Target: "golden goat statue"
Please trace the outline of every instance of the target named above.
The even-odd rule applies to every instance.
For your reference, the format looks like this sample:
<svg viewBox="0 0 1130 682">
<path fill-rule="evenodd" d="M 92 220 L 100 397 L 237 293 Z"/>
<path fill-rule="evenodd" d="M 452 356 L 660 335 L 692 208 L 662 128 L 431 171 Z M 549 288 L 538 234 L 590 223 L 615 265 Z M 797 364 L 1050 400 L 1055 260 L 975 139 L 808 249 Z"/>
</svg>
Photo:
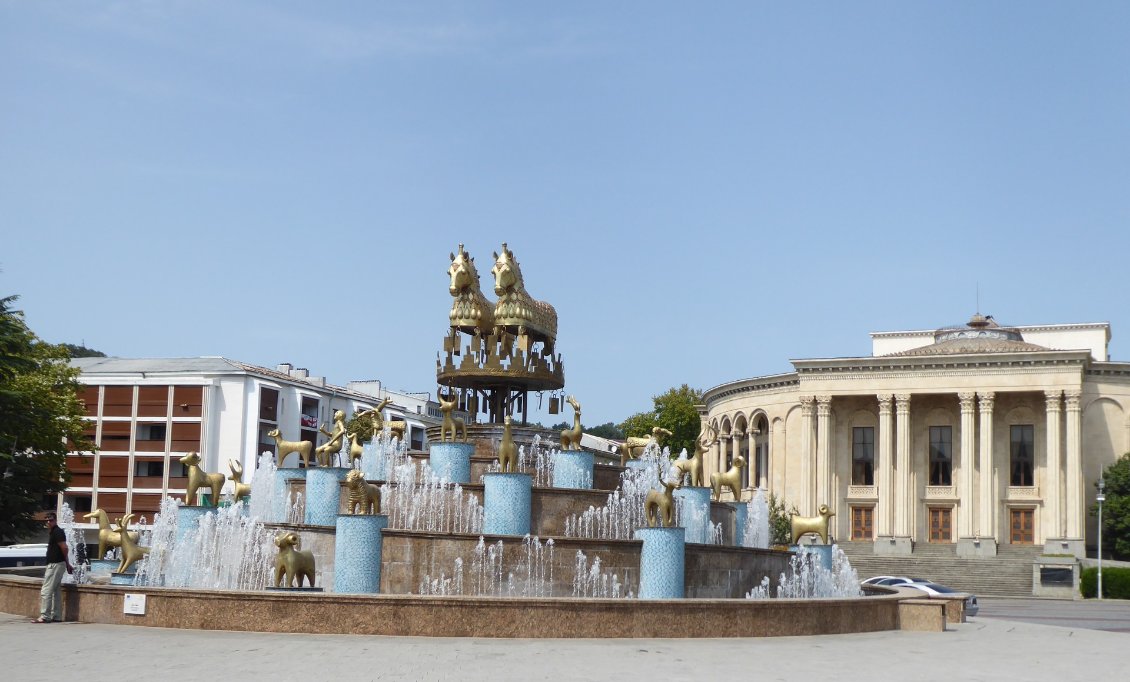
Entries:
<svg viewBox="0 0 1130 682">
<path fill-rule="evenodd" d="M 795 545 L 802 536 L 809 533 L 814 533 L 820 536 L 824 544 L 828 544 L 828 529 L 830 517 L 835 515 L 825 503 L 818 507 L 818 516 L 808 517 L 792 516 L 790 521 L 791 525 L 791 543 Z"/>
<path fill-rule="evenodd" d="M 685 476 L 689 475 L 691 487 L 700 487 L 703 482 L 703 463 L 706 454 L 715 441 L 716 433 L 712 428 L 704 426 L 695 442 L 695 454 L 687 459 L 674 461 L 672 465 L 678 472 L 679 480 L 682 481 Z M 702 437 L 709 431 L 709 438 Z"/>
<path fill-rule="evenodd" d="M 209 488 L 211 492 L 211 507 L 218 507 L 221 490 L 227 478 L 221 473 L 207 473 L 199 466 L 201 461 L 199 454 L 195 452 L 191 452 L 178 460 L 187 468 L 187 482 L 185 498 L 185 505 L 192 506 L 197 504 L 197 491 L 201 488 Z"/>
<path fill-rule="evenodd" d="M 456 406 L 457 402 L 454 395 L 445 396 L 437 393 L 437 397 L 443 417 L 440 434 L 440 442 L 447 442 L 447 434 L 450 433 L 451 437 L 451 442 L 456 442 L 457 438 L 457 426 L 462 432 L 462 438 L 460 442 L 467 442 L 467 431 L 465 422 L 463 418 L 453 417 L 452 413 Z"/>
<path fill-rule="evenodd" d="M 311 551 L 300 550 L 300 537 L 295 531 L 277 535 L 274 542 L 279 549 L 275 564 L 275 587 L 281 587 L 285 576 L 286 587 L 295 587 L 294 583 L 297 578 L 298 587 L 302 587 L 304 577 L 308 583 L 308 587 L 314 587 L 315 573 L 315 558 Z"/>
<path fill-rule="evenodd" d="M 303 463 L 303 467 L 308 468 L 310 457 L 314 448 L 312 441 L 292 441 L 282 440 L 280 429 L 276 428 L 268 432 L 267 436 L 275 439 L 277 448 L 277 462 L 281 465 L 286 456 L 292 453 L 298 453 L 301 458 Z"/>
<path fill-rule="evenodd" d="M 728 487 L 732 493 L 735 501 L 741 501 L 742 474 L 741 470 L 745 467 L 745 458 L 739 455 L 733 458 L 731 468 L 724 473 L 720 472 L 715 472 L 711 474 L 711 484 L 713 497 L 715 501 L 720 501 L 721 497 L 721 491 L 723 487 Z"/>
<path fill-rule="evenodd" d="M 118 521 L 120 528 L 121 557 L 117 572 L 120 573 L 125 573 L 132 564 L 149 554 L 151 548 L 138 546 L 132 536 L 136 536 L 136 533 L 131 533 L 128 529 L 128 525 L 136 516 L 131 513 L 122 518 Z"/>
<path fill-rule="evenodd" d="M 234 484 L 233 502 L 237 502 L 251 493 L 251 486 L 242 482 L 243 469 L 241 464 L 235 460 L 229 460 L 229 468 L 232 474 L 229 478 Z"/>
<path fill-rule="evenodd" d="M 661 466 L 656 469 L 659 481 L 663 487 L 663 491 L 655 490 L 650 490 L 645 499 L 645 512 L 649 527 L 660 525 L 672 528 L 675 524 L 675 502 L 673 496 L 673 490 L 681 487 L 681 479 L 663 480 Z"/>
</svg>

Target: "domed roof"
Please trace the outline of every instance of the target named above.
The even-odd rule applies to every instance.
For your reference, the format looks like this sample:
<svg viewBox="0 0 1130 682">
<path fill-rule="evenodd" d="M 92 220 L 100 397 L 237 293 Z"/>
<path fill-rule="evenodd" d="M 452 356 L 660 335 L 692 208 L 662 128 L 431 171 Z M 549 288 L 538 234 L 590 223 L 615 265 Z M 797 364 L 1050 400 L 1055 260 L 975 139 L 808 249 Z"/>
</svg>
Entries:
<svg viewBox="0 0 1130 682">
<path fill-rule="evenodd" d="M 921 356 L 963 354 L 1027 352 L 1051 350 L 1045 347 L 1026 342 L 1016 328 L 1000 326 L 991 316 L 984 316 L 977 312 L 966 325 L 957 325 L 938 329 L 934 335 L 934 343 L 924 346 L 891 354 L 889 356 Z"/>
</svg>

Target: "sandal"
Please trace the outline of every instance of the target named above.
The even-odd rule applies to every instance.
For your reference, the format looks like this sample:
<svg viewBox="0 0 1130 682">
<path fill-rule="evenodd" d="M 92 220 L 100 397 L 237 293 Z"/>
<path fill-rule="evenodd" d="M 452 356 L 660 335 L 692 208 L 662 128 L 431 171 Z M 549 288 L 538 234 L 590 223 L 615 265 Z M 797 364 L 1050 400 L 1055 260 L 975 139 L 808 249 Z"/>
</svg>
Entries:
<svg viewBox="0 0 1130 682">
<path fill-rule="evenodd" d="M 45 618 L 41 616 L 32 621 L 34 623 L 49 623 L 53 622 L 51 619 Z"/>
</svg>

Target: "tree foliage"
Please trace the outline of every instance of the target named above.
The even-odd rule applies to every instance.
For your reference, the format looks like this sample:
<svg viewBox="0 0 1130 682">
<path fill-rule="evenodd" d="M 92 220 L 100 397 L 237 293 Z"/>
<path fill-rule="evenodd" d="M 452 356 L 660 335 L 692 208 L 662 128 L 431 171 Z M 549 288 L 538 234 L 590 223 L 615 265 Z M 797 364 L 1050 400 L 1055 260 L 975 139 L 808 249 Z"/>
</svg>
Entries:
<svg viewBox="0 0 1130 682">
<path fill-rule="evenodd" d="M 770 545 L 791 545 L 791 517 L 800 514 L 795 505 L 789 507 L 783 498 L 770 493 L 768 498 Z"/>
<path fill-rule="evenodd" d="M 1102 526 L 1104 550 L 1111 551 L 1119 558 L 1130 558 L 1130 453 L 1126 453 L 1103 471 L 1105 502 L 1104 500 Z M 1091 506 L 1091 514 L 1097 516 L 1098 508 L 1097 503 Z"/>
<path fill-rule="evenodd" d="M 584 431 L 594 436 L 615 440 L 623 440 L 624 436 L 623 431 L 616 426 L 612 421 L 589 428 L 585 428 Z"/>
<path fill-rule="evenodd" d="M 106 357 L 106 354 L 100 351 L 86 347 L 83 345 L 77 345 L 68 343 L 64 343 L 60 344 L 67 352 L 70 358 L 99 357 Z"/>
<path fill-rule="evenodd" d="M 684 384 L 679 387 L 670 389 L 659 395 L 653 397 L 653 410 L 632 415 L 620 424 L 620 429 L 625 436 L 649 436 L 653 427 L 658 426 L 671 431 L 672 436 L 663 444 L 669 448 L 674 457 L 684 448 L 691 454 L 694 450 L 694 443 L 700 431 L 701 420 L 696 406 L 702 401 L 702 391 Z"/>
<path fill-rule="evenodd" d="M 0 542 L 17 541 L 38 528 L 33 514 L 43 509 L 45 499 L 66 489 L 70 477 L 65 467 L 68 449 L 90 451 L 95 447 L 84 435 L 83 405 L 79 395 L 78 369 L 68 366 L 69 353 L 64 347 L 41 342 L 26 325 L 22 313 L 11 308 L 17 297 L 0 298 Z"/>
</svg>

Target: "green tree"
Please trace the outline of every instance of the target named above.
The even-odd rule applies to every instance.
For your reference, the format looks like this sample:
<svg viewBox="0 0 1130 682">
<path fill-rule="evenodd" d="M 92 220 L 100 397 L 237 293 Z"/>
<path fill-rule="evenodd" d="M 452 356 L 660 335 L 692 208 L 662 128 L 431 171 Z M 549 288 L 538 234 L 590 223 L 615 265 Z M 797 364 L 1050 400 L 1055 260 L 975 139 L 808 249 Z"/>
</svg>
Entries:
<svg viewBox="0 0 1130 682">
<path fill-rule="evenodd" d="M 770 492 L 768 498 L 770 545 L 791 545 L 791 517 L 800 514 L 795 505 L 789 508 L 783 497 L 778 497 Z"/>
<path fill-rule="evenodd" d="M 585 432 L 598 437 L 615 440 L 623 440 L 625 434 L 612 422 L 608 422 L 591 428 L 586 428 Z"/>
<path fill-rule="evenodd" d="M 106 357 L 106 354 L 100 351 L 86 347 L 83 345 L 77 345 L 68 343 L 64 343 L 60 345 L 65 348 L 70 358 L 99 357 Z"/>
<path fill-rule="evenodd" d="M 632 415 L 619 425 L 621 430 L 626 436 L 644 436 L 649 435 L 653 427 L 658 426 L 671 431 L 672 435 L 664 443 L 670 450 L 672 456 L 677 456 L 683 448 L 693 454 L 695 441 L 700 431 L 701 420 L 696 406 L 702 402 L 702 391 L 684 384 L 679 387 L 670 389 L 659 395 L 653 397 L 653 410 Z"/>
<path fill-rule="evenodd" d="M 1112 550 L 1117 557 L 1130 557 L 1130 453 L 1126 453 L 1103 471 L 1105 501 L 1103 507 L 1102 527 L 1104 550 Z M 1098 508 L 1097 503 L 1091 507 L 1090 514 L 1097 516 Z"/>
<path fill-rule="evenodd" d="M 66 469 L 66 456 L 69 449 L 90 451 L 95 447 L 84 435 L 83 404 L 79 396 L 78 369 L 68 366 L 69 353 L 64 347 L 41 342 L 26 325 L 22 313 L 11 308 L 17 297 L 0 298 L 0 542 L 16 541 L 28 535 L 39 526 L 33 515 L 43 509 L 47 497 L 65 490 L 70 477 Z"/>
</svg>

